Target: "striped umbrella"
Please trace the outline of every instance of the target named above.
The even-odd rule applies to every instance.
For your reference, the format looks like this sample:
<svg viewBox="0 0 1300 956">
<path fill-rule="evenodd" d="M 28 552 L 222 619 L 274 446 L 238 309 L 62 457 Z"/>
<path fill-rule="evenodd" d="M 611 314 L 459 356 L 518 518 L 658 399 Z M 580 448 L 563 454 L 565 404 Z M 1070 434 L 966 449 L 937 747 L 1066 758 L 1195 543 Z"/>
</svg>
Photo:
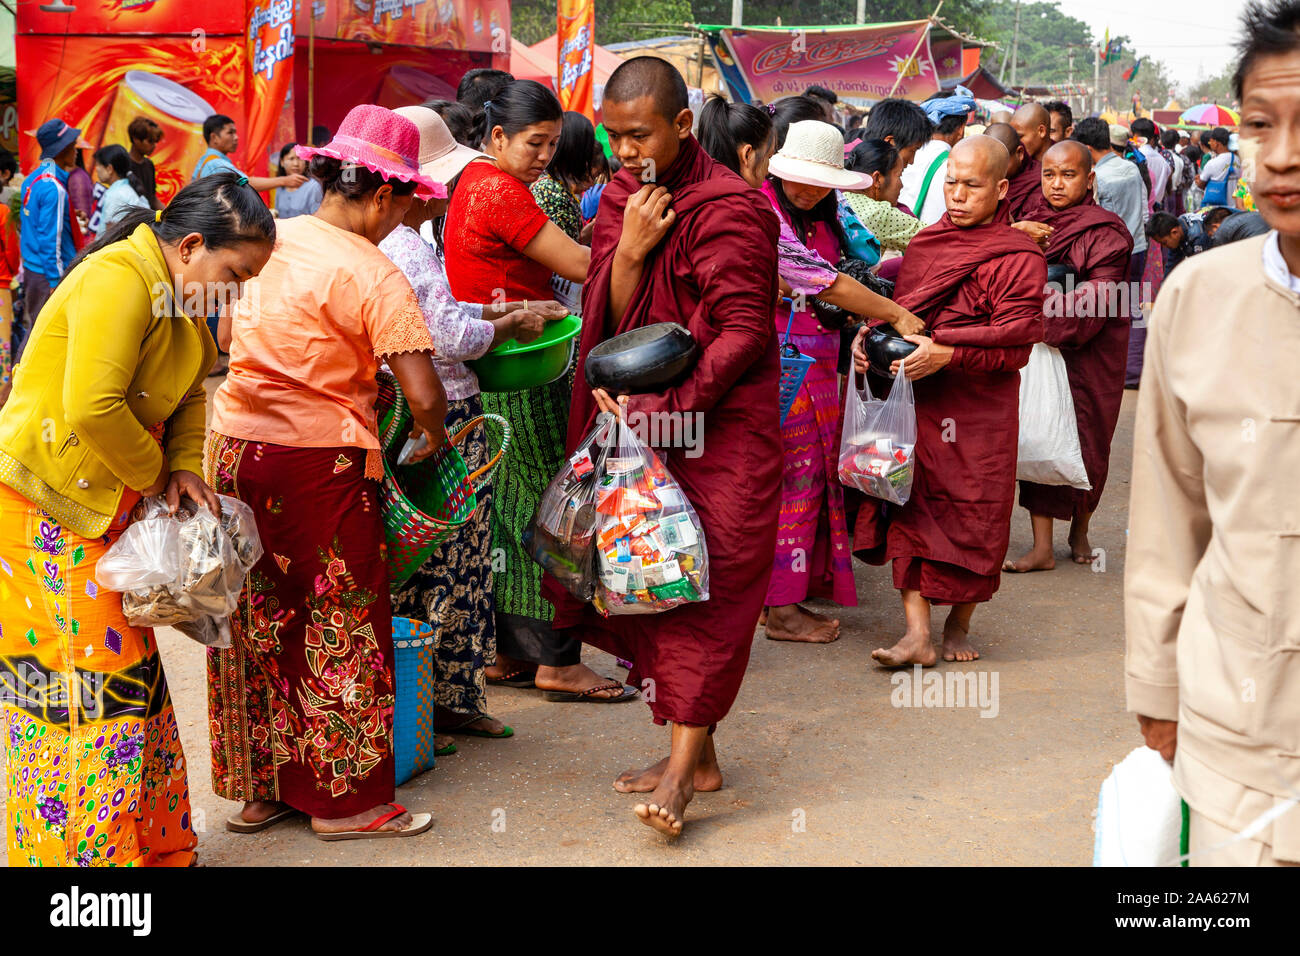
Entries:
<svg viewBox="0 0 1300 956">
<path fill-rule="evenodd" d="M 1233 110 L 1214 104 L 1200 104 L 1184 111 L 1180 116 L 1180 121 L 1184 123 L 1213 126 L 1234 127 L 1239 126 L 1239 116 Z"/>
</svg>

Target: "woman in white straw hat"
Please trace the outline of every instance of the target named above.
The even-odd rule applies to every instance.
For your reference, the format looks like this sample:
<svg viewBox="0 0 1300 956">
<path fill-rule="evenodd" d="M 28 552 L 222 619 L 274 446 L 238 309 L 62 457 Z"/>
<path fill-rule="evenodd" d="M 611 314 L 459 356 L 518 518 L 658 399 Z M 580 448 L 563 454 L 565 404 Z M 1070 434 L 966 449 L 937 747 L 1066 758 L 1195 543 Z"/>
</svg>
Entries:
<svg viewBox="0 0 1300 956">
<path fill-rule="evenodd" d="M 512 729 L 487 714 L 485 668 L 496 661 L 491 545 L 491 486 L 480 491 L 480 506 L 471 520 L 430 556 L 420 569 L 392 595 L 395 614 L 430 623 L 437 638 L 435 654 L 434 725 L 440 732 L 497 738 L 512 737 Z M 569 313 L 555 301 L 505 301 L 486 305 L 462 303 L 452 293 L 441 254 L 441 222 L 450 199 L 437 197 L 414 201 L 402 222 L 378 246 L 403 271 L 416 293 L 435 348 L 435 365 L 448 396 L 447 431 L 451 432 L 484 413 L 478 381 L 464 361 L 477 358 L 508 339 L 530 342 L 542 332 L 547 321 L 563 317 Z M 413 122 L 420 132 L 419 162 L 422 174 L 446 187 L 448 197 L 464 167 L 484 154 L 458 143 L 441 117 L 431 109 L 412 105 L 394 111 Z M 487 463 L 490 455 L 485 428 L 479 424 L 460 449 L 471 472 Z M 420 235 L 425 224 L 431 224 L 437 251 Z M 436 740 L 439 754 L 455 752 L 450 739 Z"/>
<path fill-rule="evenodd" d="M 839 621 L 804 609 L 800 603 L 810 597 L 827 598 L 843 606 L 857 606 L 843 489 L 836 476 L 840 436 L 840 398 L 837 369 L 840 340 L 839 330 L 825 328 L 808 304 L 842 278 L 834 269 L 815 267 L 816 258 L 810 256 L 808 267 L 794 272 L 782 266 L 782 278 L 795 294 L 795 306 L 778 305 L 775 316 L 778 330 L 805 355 L 814 358 L 782 425 L 785 456 L 782 505 L 777 553 L 767 595 L 766 636 L 770 639 L 825 643 L 839 638 Z M 785 227 L 789 227 L 803 247 L 827 263 L 838 263 L 848 248 L 839 218 L 836 191 L 865 188 L 872 176 L 843 169 L 844 141 L 835 126 L 807 119 L 790 124 L 782 146 L 769 162 L 769 176 L 761 187 Z M 906 334 L 920 331 L 920 320 L 885 298 L 866 290 L 871 316 L 885 318 Z"/>
</svg>

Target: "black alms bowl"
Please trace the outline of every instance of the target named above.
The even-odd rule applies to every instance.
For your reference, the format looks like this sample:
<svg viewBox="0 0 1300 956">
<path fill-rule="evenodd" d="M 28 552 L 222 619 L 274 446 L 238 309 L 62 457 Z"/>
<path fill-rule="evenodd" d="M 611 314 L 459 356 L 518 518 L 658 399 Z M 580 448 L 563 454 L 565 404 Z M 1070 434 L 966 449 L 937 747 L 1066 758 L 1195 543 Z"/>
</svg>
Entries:
<svg viewBox="0 0 1300 956">
<path fill-rule="evenodd" d="M 590 387 L 604 389 L 615 395 L 638 394 L 658 391 L 672 384 L 692 367 L 698 355 L 698 347 L 689 331 L 680 324 L 665 322 L 628 331 L 599 344 L 588 354 L 585 365 L 585 378 Z"/>
<path fill-rule="evenodd" d="M 1067 279 L 1072 273 L 1071 267 L 1066 263 L 1055 263 L 1048 265 L 1047 274 L 1047 282 L 1063 290 L 1067 285 Z"/>
<path fill-rule="evenodd" d="M 918 348 L 918 344 L 905 340 L 891 325 L 883 325 L 872 329 L 867 333 L 864 345 L 870 369 L 877 374 L 887 378 L 894 378 L 890 370 L 892 363 L 909 355 Z"/>
</svg>

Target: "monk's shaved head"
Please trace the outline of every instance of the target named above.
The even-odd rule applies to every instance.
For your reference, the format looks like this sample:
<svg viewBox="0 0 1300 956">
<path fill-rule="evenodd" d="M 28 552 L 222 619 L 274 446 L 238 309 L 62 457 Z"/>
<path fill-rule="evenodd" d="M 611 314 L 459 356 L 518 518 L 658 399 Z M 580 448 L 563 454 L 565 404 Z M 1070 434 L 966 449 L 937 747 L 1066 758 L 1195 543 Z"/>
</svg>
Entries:
<svg viewBox="0 0 1300 956">
<path fill-rule="evenodd" d="M 1040 160 L 1050 142 L 1050 115 L 1042 105 L 1030 102 L 1019 107 L 1012 116 L 1010 123 L 1016 129 L 1029 156 Z"/>
<path fill-rule="evenodd" d="M 1012 116 L 1011 123 L 1018 126 L 1022 123 L 1027 126 L 1050 125 L 1050 116 L 1045 108 L 1039 103 L 1027 103 L 1018 108 Z"/>
<path fill-rule="evenodd" d="M 990 124 L 984 131 L 983 135 L 989 136 L 1001 142 L 1011 154 L 1021 145 L 1019 134 L 1009 123 L 998 122 Z"/>
<path fill-rule="evenodd" d="M 1007 148 L 1010 159 L 1007 173 L 1008 177 L 1015 177 L 1019 172 L 1027 156 L 1027 152 L 1022 149 L 1022 144 L 1018 133 L 1015 128 L 1008 123 L 992 123 L 985 129 L 984 134 L 998 140 Z"/>
<path fill-rule="evenodd" d="M 668 61 L 652 56 L 638 56 L 623 62 L 611 75 L 604 89 L 603 102 L 629 103 L 645 97 L 651 98 L 655 107 L 664 119 L 673 122 L 680 112 L 689 108 L 689 99 L 687 87 L 681 73 Z"/>
<path fill-rule="evenodd" d="M 1085 176 L 1093 167 L 1091 151 L 1080 142 L 1072 140 L 1065 140 L 1051 146 L 1044 155 L 1044 163 L 1069 163 L 1077 166 Z"/>
<path fill-rule="evenodd" d="M 995 218 L 1000 201 L 1005 197 L 1009 184 L 1006 177 L 1010 156 L 1005 146 L 995 138 L 981 134 L 964 138 L 954 146 L 948 156 L 944 184 L 944 197 L 948 217 L 958 228 L 966 228 L 987 223 Z"/>
<path fill-rule="evenodd" d="M 1045 152 L 1042 163 L 1042 192 L 1049 205 L 1055 210 L 1064 210 L 1084 202 L 1091 193 L 1094 178 L 1092 174 L 1093 164 L 1091 151 L 1081 142 L 1066 140 L 1053 145 Z"/>
<path fill-rule="evenodd" d="M 955 160 L 964 165 L 968 163 L 978 164 L 975 168 L 995 182 L 1006 178 L 1010 160 L 1010 152 L 1000 140 L 986 134 L 981 134 L 964 138 L 953 148 L 949 158 L 950 163 Z"/>
<path fill-rule="evenodd" d="M 990 124 L 1005 123 L 1009 123 L 1013 115 L 1011 111 L 1007 110 L 999 110 L 990 115 Z"/>
</svg>

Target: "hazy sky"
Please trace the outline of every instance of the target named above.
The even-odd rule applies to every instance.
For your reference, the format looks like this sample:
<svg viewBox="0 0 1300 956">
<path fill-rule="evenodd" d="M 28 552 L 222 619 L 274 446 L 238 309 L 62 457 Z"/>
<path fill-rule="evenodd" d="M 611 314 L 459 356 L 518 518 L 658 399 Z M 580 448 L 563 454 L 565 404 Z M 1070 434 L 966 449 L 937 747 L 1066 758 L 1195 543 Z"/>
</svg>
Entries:
<svg viewBox="0 0 1300 956">
<path fill-rule="evenodd" d="M 1175 82 L 1184 87 L 1194 85 L 1200 78 L 1214 75 L 1233 59 L 1233 44 L 1237 36 L 1240 15 L 1246 0 L 1081 0 L 1058 0 L 1065 13 L 1089 24 L 1099 39 L 1108 27 L 1112 36 L 1120 33 L 1131 37 L 1138 53 L 1163 61 Z"/>
</svg>

